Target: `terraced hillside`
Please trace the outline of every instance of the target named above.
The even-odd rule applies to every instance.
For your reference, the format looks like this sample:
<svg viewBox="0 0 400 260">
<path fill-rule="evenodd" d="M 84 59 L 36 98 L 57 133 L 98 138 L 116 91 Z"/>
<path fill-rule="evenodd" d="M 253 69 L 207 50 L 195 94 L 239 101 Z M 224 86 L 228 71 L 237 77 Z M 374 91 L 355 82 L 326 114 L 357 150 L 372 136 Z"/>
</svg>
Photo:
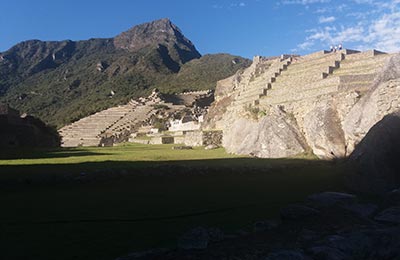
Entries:
<svg viewBox="0 0 400 260">
<path fill-rule="evenodd" d="M 208 100 L 212 96 L 212 92 L 208 91 L 200 91 L 174 95 L 167 95 L 165 97 L 155 90 L 149 97 L 130 100 L 127 104 L 113 107 L 99 112 L 79 120 L 60 129 L 59 133 L 62 139 L 61 146 L 66 147 L 93 146 L 111 146 L 115 143 L 124 142 L 128 140 L 131 134 L 137 132 L 140 127 L 147 126 L 151 128 L 151 119 L 161 117 L 157 114 L 161 111 L 168 111 L 167 113 L 171 115 L 175 113 L 181 113 L 188 109 L 187 105 L 191 105 L 194 102 L 204 99 Z M 167 120 L 165 116 L 160 119 Z"/>
<path fill-rule="evenodd" d="M 90 146 L 98 146 L 101 141 L 101 134 L 107 130 L 115 125 L 129 114 L 134 113 L 138 108 L 134 106 L 129 104 L 127 105 L 119 106 L 110 108 L 94 114 L 64 127 L 59 130 L 59 132 L 62 138 L 62 146 L 65 147 Z"/>
<path fill-rule="evenodd" d="M 286 57 L 281 59 L 269 60 L 264 60 L 260 57 L 257 57 L 255 62 L 253 71 L 245 72 L 243 76 L 244 80 L 240 82 L 237 89 L 238 95 L 234 102 L 235 106 L 245 106 L 258 105 L 261 97 L 265 96 L 267 92 L 271 87 L 271 85 L 287 67 L 291 62 L 291 57 Z"/>
<path fill-rule="evenodd" d="M 287 104 L 291 105 L 295 102 L 299 102 L 303 100 L 311 100 L 331 94 L 348 91 L 357 91 L 361 92 L 366 90 L 370 87 L 379 71 L 390 56 L 391 55 L 375 51 L 359 52 L 351 50 L 344 50 L 336 53 L 327 53 L 323 52 L 301 57 L 297 57 L 277 79 L 273 84 L 265 97 L 260 100 L 260 107 L 265 108 L 270 105 L 283 105 Z"/>
<path fill-rule="evenodd" d="M 256 108 L 260 110 L 267 110 L 271 106 L 275 106 L 279 105 L 293 107 L 295 103 L 327 96 L 341 92 L 352 91 L 363 92 L 372 84 L 379 71 L 391 55 L 373 50 L 373 51 L 360 52 L 353 50 L 344 50 L 333 53 L 324 51 L 311 54 L 305 56 L 291 55 L 284 55 L 274 58 L 265 58 L 257 56 L 254 58 L 253 63 L 249 68 L 236 74 L 228 84 L 234 85 L 232 94 L 233 102 L 228 108 L 231 111 L 242 112 L 252 108 Z"/>
</svg>

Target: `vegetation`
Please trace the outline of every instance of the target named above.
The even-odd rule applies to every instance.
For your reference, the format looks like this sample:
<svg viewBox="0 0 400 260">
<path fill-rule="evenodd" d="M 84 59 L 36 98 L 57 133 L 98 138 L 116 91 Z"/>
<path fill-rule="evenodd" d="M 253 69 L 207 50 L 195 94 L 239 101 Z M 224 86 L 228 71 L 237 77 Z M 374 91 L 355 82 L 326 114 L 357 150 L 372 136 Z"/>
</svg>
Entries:
<svg viewBox="0 0 400 260">
<path fill-rule="evenodd" d="M 152 106 L 155 108 L 154 109 L 164 110 L 168 110 L 169 108 L 169 106 L 162 104 L 156 104 Z"/>
<path fill-rule="evenodd" d="M 207 55 L 203 57 L 193 59 L 189 61 L 180 59 L 173 50 L 169 50 L 162 44 L 154 44 L 133 52 L 125 49 L 117 49 L 114 45 L 112 39 L 92 39 L 87 41 L 71 42 L 73 41 L 54 42 L 28 41 L 15 46 L 3 54 L 6 60 L 0 63 L 0 102 L 7 103 L 23 112 L 36 116 L 53 125 L 59 127 L 88 115 L 115 105 L 128 102 L 132 98 L 149 95 L 154 88 L 158 88 L 162 93 L 173 93 L 188 90 L 197 90 L 214 89 L 217 81 L 233 74 L 239 69 L 249 65 L 250 61 L 243 58 L 226 54 Z"/>
<path fill-rule="evenodd" d="M 2 208 L 0 219 L 2 226 L 1 242 L 3 259 L 112 259 L 130 252 L 150 248 L 176 245 L 176 238 L 191 227 L 200 226 L 218 227 L 229 233 L 249 225 L 255 221 L 276 217 L 280 207 L 289 203 L 300 201 L 309 194 L 325 190 L 343 190 L 342 172 L 348 171 L 338 164 L 310 159 L 258 159 L 241 157 L 227 154 L 221 149 L 207 151 L 201 148 L 190 150 L 172 150 L 170 145 L 155 146 L 145 145 L 125 145 L 116 147 L 43 150 L 9 151 L 0 155 L 0 204 Z"/>
<path fill-rule="evenodd" d="M 258 120 L 256 119 L 260 118 L 258 117 L 263 115 L 260 114 L 260 110 L 258 106 L 253 106 L 249 104 L 250 105 L 245 106 L 245 111 L 248 112 L 252 119 Z"/>
</svg>

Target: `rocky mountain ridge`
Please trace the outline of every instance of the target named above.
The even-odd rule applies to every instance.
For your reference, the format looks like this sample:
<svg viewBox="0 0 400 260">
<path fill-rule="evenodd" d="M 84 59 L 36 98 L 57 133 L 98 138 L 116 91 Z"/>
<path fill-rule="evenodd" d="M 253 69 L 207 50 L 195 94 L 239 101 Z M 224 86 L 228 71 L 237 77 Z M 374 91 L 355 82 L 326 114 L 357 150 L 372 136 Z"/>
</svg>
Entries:
<svg viewBox="0 0 400 260">
<path fill-rule="evenodd" d="M 166 46 L 170 55 L 174 57 L 174 61 L 183 64 L 193 59 L 202 57 L 201 55 L 196 49 L 192 42 L 184 36 L 180 29 L 168 19 L 163 19 L 139 25 L 134 27 L 129 30 L 118 35 L 113 39 L 115 48 L 118 48 L 128 50 L 134 52 L 152 45 L 161 45 Z"/>
</svg>

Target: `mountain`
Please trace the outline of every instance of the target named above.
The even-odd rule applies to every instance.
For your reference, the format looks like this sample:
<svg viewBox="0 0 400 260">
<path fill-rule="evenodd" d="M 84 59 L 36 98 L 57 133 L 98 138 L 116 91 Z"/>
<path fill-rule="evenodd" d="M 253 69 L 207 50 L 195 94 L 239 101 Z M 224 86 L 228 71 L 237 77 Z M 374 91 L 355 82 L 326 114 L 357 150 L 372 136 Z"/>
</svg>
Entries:
<svg viewBox="0 0 400 260">
<path fill-rule="evenodd" d="M 192 42 L 185 37 L 177 26 L 172 23 L 168 18 L 159 20 L 137 26 L 127 31 L 122 33 L 114 38 L 114 44 L 117 48 L 129 50 L 134 52 L 149 46 L 156 45 L 161 45 L 160 54 L 167 56 L 169 56 L 171 62 L 176 62 L 175 66 L 185 63 L 193 59 L 202 57 L 196 49 Z"/>
<path fill-rule="evenodd" d="M 215 88 L 216 82 L 233 74 L 238 70 L 250 65 L 250 61 L 244 58 L 227 54 L 218 54 L 201 56 L 191 41 L 186 38 L 178 27 L 168 19 L 163 19 L 139 25 L 112 38 L 106 39 L 92 39 L 80 41 L 49 41 L 31 40 L 20 43 L 5 52 L 0 54 L 0 102 L 7 103 L 21 111 L 37 116 L 46 122 L 59 127 L 100 110 L 126 102 L 130 99 L 142 96 L 146 96 L 156 87 L 164 93 L 179 92 L 186 90 L 202 90 Z"/>
</svg>

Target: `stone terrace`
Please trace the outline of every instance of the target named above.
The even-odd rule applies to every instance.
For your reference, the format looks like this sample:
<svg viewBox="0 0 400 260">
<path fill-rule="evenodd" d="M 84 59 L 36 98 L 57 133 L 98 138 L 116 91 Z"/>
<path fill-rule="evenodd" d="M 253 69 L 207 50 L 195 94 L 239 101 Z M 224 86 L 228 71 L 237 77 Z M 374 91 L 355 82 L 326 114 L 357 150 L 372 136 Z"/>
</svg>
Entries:
<svg viewBox="0 0 400 260">
<path fill-rule="evenodd" d="M 351 55 L 347 55 L 345 60 L 342 61 L 339 69 L 335 70 L 332 75 L 339 77 L 340 81 L 339 87 L 339 91 L 344 91 L 353 90 L 364 91 L 371 85 L 380 69 L 383 67 L 389 55 L 382 55 L 382 53 L 373 50 L 369 51 Z"/>
<path fill-rule="evenodd" d="M 270 85 L 264 96 L 259 99 L 259 108 L 264 109 L 271 105 L 276 105 L 290 103 L 307 99 L 311 100 L 321 96 L 325 96 L 342 91 L 354 90 L 361 91 L 367 89 L 373 82 L 377 72 L 388 59 L 389 55 L 381 52 L 375 51 L 360 52 L 351 50 L 344 50 L 334 53 L 323 51 L 300 57 L 293 58 L 293 60 L 287 68 Z M 265 85 L 269 82 L 264 81 Z"/>
<path fill-rule="evenodd" d="M 131 100 L 128 104 L 110 108 L 84 118 L 60 129 L 59 133 L 62 139 L 61 146 L 66 147 L 91 146 L 114 145 L 112 144 L 127 141 L 131 133 L 135 132 L 144 125 L 148 124 L 152 116 L 156 115 L 158 109 L 162 109 L 166 108 L 171 113 L 183 110 L 187 108 L 187 106 L 164 101 L 157 91 L 153 92 L 149 97 L 136 100 Z M 185 97 L 190 103 L 206 94 L 213 94 L 209 91 L 195 92 L 179 94 Z"/>
<path fill-rule="evenodd" d="M 292 58 L 284 56 L 284 57 L 272 59 L 263 59 L 257 56 L 254 59 L 253 64 L 249 71 L 245 71 L 241 76 L 241 80 L 237 89 L 237 95 L 235 99 L 233 108 L 241 109 L 242 108 L 251 105 L 258 105 L 259 101 L 262 96 L 266 95 L 268 89 L 271 88 L 271 84 L 276 81 L 276 80 L 282 72 L 282 71 L 286 70 L 290 63 Z"/>
<path fill-rule="evenodd" d="M 101 139 L 100 135 L 109 128 L 114 125 L 128 114 L 135 110 L 135 106 L 130 105 L 132 104 L 128 104 L 123 106 L 113 107 L 108 109 L 97 113 L 82 119 L 64 127 L 59 130 L 59 133 L 62 138 L 62 146 L 65 147 L 88 146 L 99 146 Z"/>
</svg>

